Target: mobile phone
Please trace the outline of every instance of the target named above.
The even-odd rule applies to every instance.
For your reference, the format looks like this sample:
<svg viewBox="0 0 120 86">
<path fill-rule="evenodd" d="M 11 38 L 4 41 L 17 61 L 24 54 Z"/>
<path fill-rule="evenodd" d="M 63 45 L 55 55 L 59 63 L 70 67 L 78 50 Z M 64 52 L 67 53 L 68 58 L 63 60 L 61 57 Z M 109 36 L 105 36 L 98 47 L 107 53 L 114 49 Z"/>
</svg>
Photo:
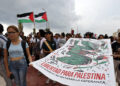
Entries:
<svg viewBox="0 0 120 86">
<path fill-rule="evenodd" d="M 14 75 L 12 73 L 10 76 L 11 81 L 13 78 L 14 80 Z"/>
</svg>

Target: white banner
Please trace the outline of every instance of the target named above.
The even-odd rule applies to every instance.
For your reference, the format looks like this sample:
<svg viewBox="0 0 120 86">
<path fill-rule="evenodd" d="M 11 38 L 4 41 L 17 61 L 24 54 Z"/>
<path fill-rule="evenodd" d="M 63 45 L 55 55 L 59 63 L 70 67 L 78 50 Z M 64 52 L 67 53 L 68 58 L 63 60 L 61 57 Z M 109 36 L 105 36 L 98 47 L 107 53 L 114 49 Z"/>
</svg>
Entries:
<svg viewBox="0 0 120 86">
<path fill-rule="evenodd" d="M 56 50 L 47 56 L 42 59 L 38 60 L 39 61 L 32 62 L 33 66 L 34 67 L 44 74 L 46 76 L 51 79 L 66 85 L 75 86 L 116 86 L 115 76 L 114 71 L 113 60 L 111 47 L 110 40 L 108 39 L 100 40 L 92 39 L 88 39 L 80 38 L 82 39 L 76 38 L 70 38 L 64 46 Z"/>
</svg>

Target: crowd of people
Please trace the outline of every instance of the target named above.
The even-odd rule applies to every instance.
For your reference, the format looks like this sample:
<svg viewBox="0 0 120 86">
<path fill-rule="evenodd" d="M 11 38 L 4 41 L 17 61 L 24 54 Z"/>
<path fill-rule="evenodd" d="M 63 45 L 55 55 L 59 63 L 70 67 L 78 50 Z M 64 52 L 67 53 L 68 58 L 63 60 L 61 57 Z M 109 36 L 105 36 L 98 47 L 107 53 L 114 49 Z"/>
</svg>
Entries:
<svg viewBox="0 0 120 86">
<path fill-rule="evenodd" d="M 33 55 L 35 57 L 34 60 L 37 60 L 43 58 L 55 50 L 61 47 L 66 43 L 69 38 L 82 38 L 99 39 L 97 40 L 106 39 L 110 39 L 113 52 L 114 62 L 114 66 L 116 75 L 116 79 L 120 86 L 120 48 L 120 33 L 118 33 L 118 37 L 108 36 L 109 35 L 105 34 L 106 35 L 100 34 L 97 38 L 94 33 L 90 32 L 86 32 L 82 37 L 80 33 L 76 34 L 70 33 L 63 33 L 65 32 L 53 34 L 54 33 L 49 30 L 45 30 L 41 29 L 37 33 L 33 35 L 31 34 L 27 36 L 24 35 L 24 32 L 19 32 L 18 28 L 16 26 L 12 25 L 8 26 L 7 31 L 7 32 L 5 35 L 3 34 L 4 28 L 2 24 L 0 24 L 0 75 L 6 80 L 7 86 L 12 86 L 12 83 L 11 78 L 14 78 L 15 80 L 16 86 L 27 86 L 26 83 L 26 79 L 27 67 L 28 67 L 30 62 L 32 62 Z M 48 83 L 49 83 L 49 79 L 45 82 Z"/>
</svg>

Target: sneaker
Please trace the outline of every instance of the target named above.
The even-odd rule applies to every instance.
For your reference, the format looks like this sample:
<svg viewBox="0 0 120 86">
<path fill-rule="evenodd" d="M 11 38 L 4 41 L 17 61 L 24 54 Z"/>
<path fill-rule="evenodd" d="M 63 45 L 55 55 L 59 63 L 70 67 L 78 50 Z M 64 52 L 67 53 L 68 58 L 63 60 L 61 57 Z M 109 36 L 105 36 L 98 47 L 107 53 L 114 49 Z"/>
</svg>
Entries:
<svg viewBox="0 0 120 86">
<path fill-rule="evenodd" d="M 50 79 L 47 79 L 46 82 L 46 84 L 49 84 L 50 83 Z"/>
<path fill-rule="evenodd" d="M 56 82 L 57 81 L 53 81 L 54 85 Z"/>
<path fill-rule="evenodd" d="M 42 74 L 42 73 L 38 71 L 38 76 L 41 76 Z"/>
</svg>

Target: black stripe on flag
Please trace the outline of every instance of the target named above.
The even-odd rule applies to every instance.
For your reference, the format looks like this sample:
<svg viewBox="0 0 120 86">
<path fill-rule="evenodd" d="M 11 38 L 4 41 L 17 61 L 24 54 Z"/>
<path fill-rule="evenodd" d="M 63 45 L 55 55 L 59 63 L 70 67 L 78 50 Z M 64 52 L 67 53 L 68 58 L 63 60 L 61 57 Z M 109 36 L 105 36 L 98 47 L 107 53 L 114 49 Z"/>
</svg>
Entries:
<svg viewBox="0 0 120 86">
<path fill-rule="evenodd" d="M 41 13 L 40 13 L 36 15 L 35 14 L 35 18 L 42 16 L 43 16 L 44 13 L 47 13 L 45 12 Z"/>
<path fill-rule="evenodd" d="M 27 12 L 29 13 L 17 14 L 17 17 L 24 17 L 28 16 L 33 12 Z"/>
</svg>

